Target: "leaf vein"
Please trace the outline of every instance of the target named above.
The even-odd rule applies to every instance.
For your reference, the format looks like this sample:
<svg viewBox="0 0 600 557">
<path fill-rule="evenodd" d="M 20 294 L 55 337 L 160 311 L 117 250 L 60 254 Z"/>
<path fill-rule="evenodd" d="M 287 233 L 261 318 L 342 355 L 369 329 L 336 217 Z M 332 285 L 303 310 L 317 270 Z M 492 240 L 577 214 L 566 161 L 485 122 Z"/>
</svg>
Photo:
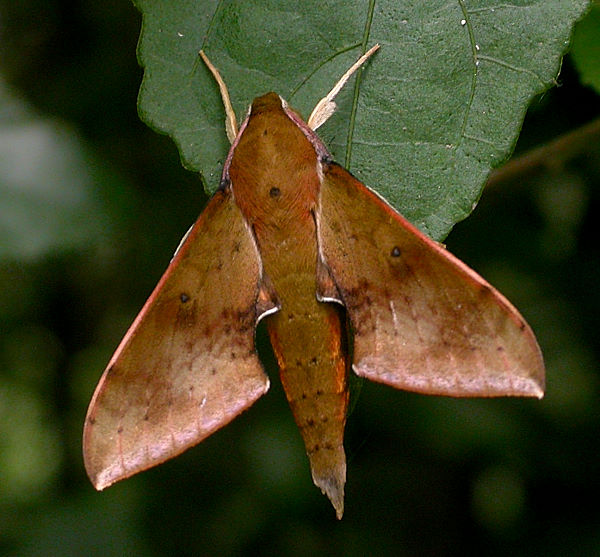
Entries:
<svg viewBox="0 0 600 557">
<path fill-rule="evenodd" d="M 345 164 L 343 165 L 347 168 L 350 168 L 353 136 L 358 106 L 358 100 L 362 78 L 364 68 L 360 68 L 357 74 L 354 87 L 352 108 L 349 120 L 349 125 L 346 143 Z M 364 29 L 361 48 L 362 54 L 366 53 L 372 24 L 375 5 L 375 0 L 370 0 Z"/>
<path fill-rule="evenodd" d="M 361 44 L 356 43 L 349 46 L 340 49 L 333 53 L 328 57 L 319 63 L 305 76 L 301 80 L 295 87 L 293 87 L 289 95 L 288 100 L 291 100 L 296 93 L 309 81 L 312 76 L 316 73 L 324 66 L 340 55 L 353 49 L 357 48 Z"/>
<path fill-rule="evenodd" d="M 465 136 L 465 132 L 473 103 L 474 102 L 478 73 L 478 64 L 477 45 L 475 40 L 474 33 L 469 13 L 465 5 L 464 0 L 457 0 L 462 11 L 464 19 L 464 23 L 467 29 L 470 43 L 473 61 L 473 70 L 469 97 L 461 126 L 460 134 L 455 148 L 459 147 L 462 141 Z"/>
<path fill-rule="evenodd" d="M 204 50 L 208 41 L 214 26 L 217 16 L 220 11 L 223 4 L 224 4 L 225 0 L 219 0 L 219 1 L 214 11 L 210 21 L 205 35 L 203 39 L 201 48 L 198 50 Z"/>
<path fill-rule="evenodd" d="M 510 63 L 500 59 L 491 56 L 483 55 L 479 55 L 478 59 L 491 62 L 516 72 L 525 73 L 534 77 L 543 85 L 545 86 L 547 85 L 541 77 L 536 73 L 529 69 L 514 65 Z"/>
<path fill-rule="evenodd" d="M 472 14 L 487 12 L 491 11 L 492 13 L 496 10 L 505 9 L 528 9 L 532 7 L 531 5 L 525 5 L 521 6 L 513 4 L 507 3 L 501 3 L 494 6 L 490 6 L 477 8 L 472 8 L 467 11 Z"/>
<path fill-rule="evenodd" d="M 474 141 L 483 143 L 491 146 L 501 151 L 500 147 L 497 146 L 494 142 L 487 139 L 465 133 L 464 135 L 463 133 L 463 138 Z"/>
</svg>

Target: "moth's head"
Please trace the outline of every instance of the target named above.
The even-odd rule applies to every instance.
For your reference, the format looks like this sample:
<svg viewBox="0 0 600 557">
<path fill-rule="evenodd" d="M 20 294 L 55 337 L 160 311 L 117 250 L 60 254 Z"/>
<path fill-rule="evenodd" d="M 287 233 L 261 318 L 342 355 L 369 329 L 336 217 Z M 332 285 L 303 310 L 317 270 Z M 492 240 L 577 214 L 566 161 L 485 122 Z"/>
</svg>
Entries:
<svg viewBox="0 0 600 557">
<path fill-rule="evenodd" d="M 304 122 L 302 115 L 288 105 L 287 101 L 277 94 L 273 92 L 271 92 L 255 99 L 251 105 L 248 114 L 249 117 L 253 117 L 263 115 L 272 115 L 277 114 L 284 115 L 289 119 L 293 120 L 297 125 L 304 126 Z"/>
<path fill-rule="evenodd" d="M 252 103 L 250 110 L 250 115 L 254 116 L 268 112 L 282 110 L 285 102 L 279 95 L 273 92 L 270 92 L 262 96 L 256 98 Z"/>
</svg>

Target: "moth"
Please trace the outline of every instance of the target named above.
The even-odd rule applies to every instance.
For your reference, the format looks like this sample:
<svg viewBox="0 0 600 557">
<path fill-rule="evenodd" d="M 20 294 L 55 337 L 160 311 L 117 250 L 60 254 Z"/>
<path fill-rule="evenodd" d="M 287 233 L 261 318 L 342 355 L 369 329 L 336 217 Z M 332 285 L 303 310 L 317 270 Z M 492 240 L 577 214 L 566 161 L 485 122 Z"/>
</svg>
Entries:
<svg viewBox="0 0 600 557">
<path fill-rule="evenodd" d="M 257 322 L 265 317 L 284 389 L 305 445 L 314 483 L 330 498 L 339 519 L 343 514 L 346 468 L 343 439 L 348 403 L 348 373 L 399 388 L 425 394 L 457 396 L 544 396 L 544 363 L 531 328 L 510 302 L 475 272 L 412 225 L 334 160 L 314 131 L 335 111 L 335 96 L 353 72 L 378 48 L 377 44 L 351 67 L 305 122 L 281 97 L 271 92 L 254 100 L 239 130 L 223 79 L 201 52 L 219 85 L 227 113 L 226 128 L 232 144 L 224 166 L 221 185 L 180 245 L 162 278 L 114 353 L 92 397 L 84 427 L 83 446 L 85 466 L 92 483 L 99 490 L 183 452 L 232 420 L 266 392 L 270 384 L 256 353 L 254 339 Z M 353 335 L 350 355 L 347 334 Z"/>
</svg>

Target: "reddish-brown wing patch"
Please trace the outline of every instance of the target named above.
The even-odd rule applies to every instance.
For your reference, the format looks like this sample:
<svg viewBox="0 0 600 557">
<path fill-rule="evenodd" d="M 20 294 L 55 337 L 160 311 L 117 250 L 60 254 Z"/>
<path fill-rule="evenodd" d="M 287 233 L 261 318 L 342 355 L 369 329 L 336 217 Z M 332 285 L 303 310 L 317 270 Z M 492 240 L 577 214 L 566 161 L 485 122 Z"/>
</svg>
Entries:
<svg viewBox="0 0 600 557">
<path fill-rule="evenodd" d="M 269 383 L 255 352 L 254 337 L 258 303 L 262 311 L 268 310 L 269 295 L 261 285 L 261 267 L 254 242 L 229 192 L 220 191 L 216 194 L 207 206 L 118 348 L 102 377 L 90 405 L 85 425 L 83 445 L 86 470 L 97 489 L 102 489 L 115 482 L 179 454 L 227 423 L 267 391 Z"/>
<path fill-rule="evenodd" d="M 520 314 L 501 294 L 466 265 L 421 233 L 341 167 L 333 164 L 325 168 L 321 199 L 320 230 L 321 251 L 349 315 L 354 331 L 354 370 L 360 375 L 398 388 L 425 393 L 458 396 L 543 396 L 544 368 L 540 351 L 532 331 Z"/>
</svg>

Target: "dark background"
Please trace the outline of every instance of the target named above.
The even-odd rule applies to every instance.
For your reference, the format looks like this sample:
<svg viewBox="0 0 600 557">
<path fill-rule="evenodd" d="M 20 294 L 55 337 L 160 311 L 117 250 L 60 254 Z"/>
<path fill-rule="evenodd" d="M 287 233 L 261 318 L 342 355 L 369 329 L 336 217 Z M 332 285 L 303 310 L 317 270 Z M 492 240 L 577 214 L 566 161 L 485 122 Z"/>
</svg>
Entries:
<svg viewBox="0 0 600 557">
<path fill-rule="evenodd" d="M 134 56 L 141 17 L 127 1 L 8 1 L 0 2 L 0 302 L 0 555 L 229 555 L 252 554 L 305 555 L 600 555 L 600 528 L 598 458 L 600 424 L 599 369 L 600 257 L 597 237 L 600 175 L 598 132 L 564 156 L 553 156 L 508 178 L 500 174 L 487 190 L 473 216 L 457 226 L 447 240 L 449 248 L 504 292 L 524 314 L 536 332 L 547 362 L 547 396 L 542 400 L 455 400 L 409 394 L 366 382 L 347 426 L 348 479 L 344 520 L 338 523 L 328 502 L 312 484 L 301 441 L 284 398 L 262 327 L 257 336 L 272 384 L 271 391 L 236 421 L 181 457 L 97 494 L 85 476 L 81 455 L 81 431 L 89 397 L 115 347 L 160 276 L 180 238 L 207 201 L 197 177 L 181 168 L 174 144 L 139 122 L 135 100 L 142 74 Z M 577 71 L 567 56 L 558 87 L 532 102 L 517 149 L 517 156 L 592 121 L 599 113 L 598 95 L 579 84 Z"/>
</svg>

